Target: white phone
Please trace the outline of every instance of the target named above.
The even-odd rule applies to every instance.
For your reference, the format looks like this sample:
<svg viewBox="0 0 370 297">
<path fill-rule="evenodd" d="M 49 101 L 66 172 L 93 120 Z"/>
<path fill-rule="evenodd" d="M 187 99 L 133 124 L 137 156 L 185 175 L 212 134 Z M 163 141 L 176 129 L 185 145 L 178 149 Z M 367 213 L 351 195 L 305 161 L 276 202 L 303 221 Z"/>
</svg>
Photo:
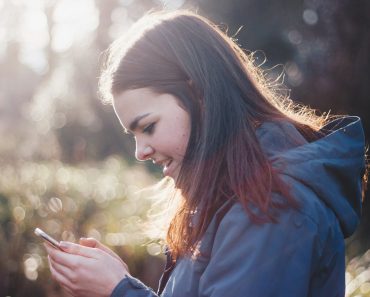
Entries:
<svg viewBox="0 0 370 297">
<path fill-rule="evenodd" d="M 36 228 L 34 231 L 34 233 L 38 236 L 39 236 L 45 240 L 49 243 L 54 247 L 60 250 L 62 250 L 59 245 L 59 242 L 55 239 L 49 235 L 39 228 Z"/>
</svg>

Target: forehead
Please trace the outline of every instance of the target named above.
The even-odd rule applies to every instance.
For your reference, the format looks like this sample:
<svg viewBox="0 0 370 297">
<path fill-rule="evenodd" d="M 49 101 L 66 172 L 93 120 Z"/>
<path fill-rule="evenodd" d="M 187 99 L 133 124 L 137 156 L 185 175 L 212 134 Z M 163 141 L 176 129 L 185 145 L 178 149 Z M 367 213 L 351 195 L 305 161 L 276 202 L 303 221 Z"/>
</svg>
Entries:
<svg viewBox="0 0 370 297">
<path fill-rule="evenodd" d="M 158 94 L 154 93 L 151 89 L 147 88 L 139 88 L 141 89 L 137 89 L 127 90 L 115 96 L 114 97 L 113 103 L 115 110 L 125 110 L 130 109 L 128 110 L 144 108 L 149 104 L 153 103 L 153 97 L 158 96 Z"/>
<path fill-rule="evenodd" d="M 176 113 L 180 107 L 177 101 L 176 97 L 170 94 L 159 94 L 153 91 L 149 88 L 142 88 L 138 89 L 128 90 L 114 97 L 113 105 L 114 109 L 122 124 L 127 128 L 129 123 L 135 118 L 145 114 L 169 114 Z"/>
</svg>

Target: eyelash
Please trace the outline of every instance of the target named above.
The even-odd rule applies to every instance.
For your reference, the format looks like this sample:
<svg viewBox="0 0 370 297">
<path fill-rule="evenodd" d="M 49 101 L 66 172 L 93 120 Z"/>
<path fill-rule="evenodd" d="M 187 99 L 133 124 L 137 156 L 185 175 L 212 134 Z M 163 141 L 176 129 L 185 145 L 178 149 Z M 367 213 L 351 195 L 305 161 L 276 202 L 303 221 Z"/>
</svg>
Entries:
<svg viewBox="0 0 370 297">
<path fill-rule="evenodd" d="M 143 129 L 143 133 L 146 133 L 150 135 L 154 132 L 155 124 L 156 123 L 152 123 L 150 124 Z"/>
</svg>

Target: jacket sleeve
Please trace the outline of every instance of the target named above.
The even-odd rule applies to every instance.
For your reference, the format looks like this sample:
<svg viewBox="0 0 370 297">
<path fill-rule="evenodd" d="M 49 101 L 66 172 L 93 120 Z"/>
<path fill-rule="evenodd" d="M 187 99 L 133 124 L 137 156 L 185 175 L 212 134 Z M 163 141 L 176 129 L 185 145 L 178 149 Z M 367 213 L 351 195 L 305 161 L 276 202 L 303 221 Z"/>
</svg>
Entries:
<svg viewBox="0 0 370 297">
<path fill-rule="evenodd" d="M 127 276 L 122 279 L 114 289 L 111 295 L 111 297 L 158 297 L 158 295 L 154 293 L 152 289 L 146 286 L 136 278 L 129 276 Z"/>
<path fill-rule="evenodd" d="M 258 225 L 251 222 L 240 204 L 234 205 L 221 221 L 214 240 L 209 262 L 200 280 L 199 287 L 199 297 L 250 296 L 257 296 L 261 297 L 274 296 L 294 297 L 299 296 L 304 296 L 308 295 L 312 256 L 314 249 L 317 227 L 304 216 L 297 212 L 291 211 L 286 211 L 277 224 L 270 223 Z"/>
</svg>

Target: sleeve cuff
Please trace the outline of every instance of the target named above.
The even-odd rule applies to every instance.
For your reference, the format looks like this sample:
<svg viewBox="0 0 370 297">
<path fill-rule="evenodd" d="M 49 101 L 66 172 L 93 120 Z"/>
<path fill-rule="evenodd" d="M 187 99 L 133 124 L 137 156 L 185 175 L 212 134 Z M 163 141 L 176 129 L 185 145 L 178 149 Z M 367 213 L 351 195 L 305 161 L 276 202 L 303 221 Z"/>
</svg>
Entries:
<svg viewBox="0 0 370 297">
<path fill-rule="evenodd" d="M 150 288 L 145 285 L 139 280 L 133 277 L 126 275 L 117 285 L 112 292 L 111 296 L 109 297 L 153 297 L 157 296 Z"/>
</svg>

